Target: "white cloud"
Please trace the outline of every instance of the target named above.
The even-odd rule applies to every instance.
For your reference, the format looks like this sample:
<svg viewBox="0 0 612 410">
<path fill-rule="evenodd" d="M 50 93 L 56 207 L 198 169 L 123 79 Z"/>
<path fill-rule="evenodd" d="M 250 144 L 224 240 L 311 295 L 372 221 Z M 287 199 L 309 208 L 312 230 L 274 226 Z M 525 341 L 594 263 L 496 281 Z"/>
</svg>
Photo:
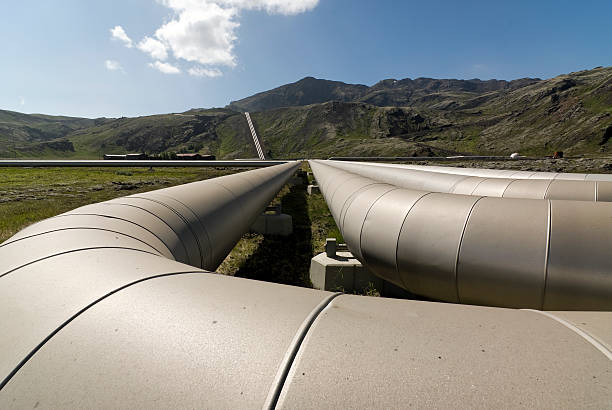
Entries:
<svg viewBox="0 0 612 410">
<path fill-rule="evenodd" d="M 232 7 L 243 9 L 262 9 L 272 14 L 276 14 L 293 15 L 302 13 L 314 9 L 318 4 L 320 0 L 218 0 L 215 2 Z"/>
<path fill-rule="evenodd" d="M 128 48 L 132 48 L 133 44 L 132 40 L 128 37 L 125 31 L 121 26 L 118 25 L 111 29 L 110 28 L 111 36 L 112 38 L 120 41 L 124 43 L 124 45 Z"/>
<path fill-rule="evenodd" d="M 214 69 L 209 69 L 201 67 L 193 67 L 188 70 L 189 74 L 193 76 L 200 77 L 210 77 L 212 78 L 222 76 L 223 74 L 219 69 L 213 68 Z"/>
<path fill-rule="evenodd" d="M 111 71 L 123 71 L 123 69 L 121 65 L 118 61 L 112 60 L 106 60 L 105 63 L 106 68 Z"/>
<path fill-rule="evenodd" d="M 138 49 L 151 55 L 151 57 L 157 60 L 166 60 L 168 56 L 167 49 L 165 45 L 161 42 L 153 38 L 146 36 L 137 46 Z"/>
<path fill-rule="evenodd" d="M 262 10 L 272 14 L 293 15 L 313 10 L 318 4 L 320 0 L 156 0 L 174 13 L 156 30 L 153 36 L 146 36 L 135 46 L 157 60 L 149 65 L 165 73 L 179 73 L 178 67 L 168 63 L 161 63 L 168 59 L 170 51 L 174 59 L 203 65 L 209 68 L 197 67 L 188 70 L 189 75 L 217 77 L 223 74 L 217 67 L 235 67 L 237 58 L 233 50 L 238 39 L 236 31 L 240 24 L 238 20 L 240 10 Z M 110 29 L 113 37 L 125 43 L 126 47 L 132 47 L 132 41 L 120 25 Z"/>
<path fill-rule="evenodd" d="M 237 12 L 234 8 L 224 8 L 213 2 L 189 0 L 168 0 L 163 3 L 177 12 L 176 18 L 163 25 L 155 32 L 155 36 L 170 47 L 175 58 L 207 65 L 236 66 L 235 57 L 232 51 L 236 40 L 235 29 L 240 25 L 234 19 Z"/>
<path fill-rule="evenodd" d="M 19 96 L 19 104 L 20 106 L 24 106 L 26 102 L 24 97 L 23 96 Z"/>
<path fill-rule="evenodd" d="M 155 68 L 161 72 L 167 74 L 178 74 L 181 72 L 179 68 L 169 63 L 165 63 L 158 61 L 153 62 L 155 63 L 149 63 L 149 66 Z"/>
</svg>

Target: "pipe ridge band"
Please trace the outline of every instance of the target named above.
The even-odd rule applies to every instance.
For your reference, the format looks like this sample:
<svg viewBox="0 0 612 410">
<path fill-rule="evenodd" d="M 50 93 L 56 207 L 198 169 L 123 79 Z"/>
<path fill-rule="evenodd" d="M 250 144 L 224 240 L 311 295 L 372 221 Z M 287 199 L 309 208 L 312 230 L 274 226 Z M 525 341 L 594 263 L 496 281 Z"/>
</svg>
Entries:
<svg viewBox="0 0 612 410">
<path fill-rule="evenodd" d="M 159 256 L 163 256 L 162 252 L 150 244 L 139 238 L 128 234 L 110 229 L 103 228 L 97 227 L 88 227 L 85 226 L 81 227 L 71 227 L 52 229 L 44 232 L 40 232 L 27 236 L 21 237 L 13 241 L 7 243 L 3 243 L 0 247 L 18 242 L 23 240 L 32 238 L 44 235 L 50 233 L 71 230 L 96 230 L 114 233 L 122 235 L 128 237 L 144 244 L 148 246 L 157 252 Z"/>
<path fill-rule="evenodd" d="M 480 180 L 472 190 L 469 195 L 473 196 L 473 194 L 481 184 L 487 180 L 492 179 L 490 178 L 486 178 L 478 177 L 476 178 L 480 178 Z"/>
<path fill-rule="evenodd" d="M 142 210 L 149 214 L 158 219 L 172 231 L 176 236 L 184 251 L 185 256 L 189 261 L 189 253 L 186 246 L 183 241 L 181 235 L 177 232 L 162 218 L 155 214 L 149 210 L 133 205 L 115 202 L 111 203 L 103 202 L 99 205 L 112 206 L 120 206 L 131 207 Z M 116 199 L 122 199 L 121 197 Z"/>
<path fill-rule="evenodd" d="M 531 309 L 522 309 L 520 310 L 536 313 L 547 317 L 559 323 L 577 334 L 598 350 L 606 356 L 608 360 L 612 361 L 612 352 L 607 345 L 591 334 L 587 331 L 579 328 L 573 324 L 568 321 L 561 318 L 549 312 L 539 310 Z"/>
<path fill-rule="evenodd" d="M 506 197 L 504 196 L 509 187 L 513 184 L 519 180 L 513 179 L 512 180 L 504 189 L 501 195 L 499 196 L 502 198 Z"/>
<path fill-rule="evenodd" d="M 309 314 L 304 320 L 298 329 L 279 367 L 272 385 L 262 408 L 270 410 L 276 408 L 280 395 L 283 389 L 292 366 L 305 338 L 316 320 L 320 315 L 331 303 L 334 299 L 343 294 L 337 291 L 321 301 Z"/>
<path fill-rule="evenodd" d="M 127 198 L 135 198 L 149 201 L 157 203 L 165 207 L 175 213 L 183 222 L 191 233 L 195 240 L 198 248 L 198 252 L 200 256 L 200 267 L 204 266 L 203 265 L 203 260 L 202 247 L 199 240 L 197 235 L 192 228 L 191 224 L 184 215 L 183 216 L 180 212 L 169 205 L 161 201 L 150 198 L 143 196 L 131 196 Z"/>
<path fill-rule="evenodd" d="M 460 179 L 459 179 L 448 189 L 448 193 L 454 193 L 455 190 L 458 184 L 472 177 L 473 176 L 465 175 L 461 175 L 465 177 Z M 454 175 L 452 174 L 446 174 L 449 175 Z M 457 175 L 459 174 L 454 174 Z M 506 188 L 507 190 L 507 187 Z"/>
<path fill-rule="evenodd" d="M 4 277 L 26 266 L 45 260 L 58 256 L 70 253 L 83 251 L 95 249 L 120 249 L 136 251 L 146 253 L 158 257 L 164 257 L 154 253 L 140 249 L 134 248 L 125 247 L 117 246 L 96 246 L 92 247 L 89 247 L 73 249 L 67 251 L 63 251 L 55 254 L 45 256 L 41 258 L 31 261 L 0 274 L 0 278 Z"/>
<path fill-rule="evenodd" d="M 341 221 L 337 221 L 342 224 L 338 228 L 343 229 L 345 222 L 346 215 L 353 202 L 357 199 L 358 196 L 371 189 L 374 188 L 374 185 L 387 185 L 393 188 L 389 188 L 392 190 L 401 189 L 389 184 L 373 181 L 373 183 L 370 183 L 360 188 L 354 192 L 346 199 L 341 208 L 339 218 L 341 218 Z"/>
<path fill-rule="evenodd" d="M 546 248 L 545 255 L 544 274 L 542 290 L 541 301 L 541 310 L 545 310 L 544 309 L 546 298 L 546 290 L 548 282 L 548 269 L 550 257 L 550 245 L 551 241 L 552 221 L 552 201 L 549 199 L 547 199 L 547 225 Z"/>
<path fill-rule="evenodd" d="M 48 219 L 64 217 L 69 216 L 94 216 L 104 218 L 110 218 L 119 220 L 133 224 L 145 230 L 150 233 L 157 238 L 160 242 L 164 244 L 169 253 L 176 259 L 176 257 L 172 251 L 172 249 L 165 241 L 152 231 L 146 227 L 132 221 L 116 216 L 104 215 L 92 213 L 75 214 L 71 213 L 64 213 Z"/>
<path fill-rule="evenodd" d="M 145 281 L 158 278 L 186 274 L 195 274 L 210 273 L 205 271 L 180 271 L 178 272 L 164 273 L 145 278 L 142 278 L 124 285 L 103 295 L 84 307 L 74 314 L 61 324 L 46 337 L 23 358 L 20 362 L 0 383 L 0 392 L 20 369 L 50 340 L 65 327 L 79 316 L 103 300 L 122 290 Z"/>
<path fill-rule="evenodd" d="M 463 227 L 457 248 L 455 264 L 454 268 L 455 284 L 456 291 L 457 297 L 457 302 L 462 303 L 460 298 L 459 285 L 458 268 L 459 262 L 460 252 L 466 230 L 473 211 L 477 203 L 485 197 L 481 196 L 473 203 L 468 213 L 465 221 Z"/>
<path fill-rule="evenodd" d="M 366 221 L 370 212 L 374 205 L 386 195 L 391 192 L 398 190 L 400 188 L 391 188 L 390 190 L 381 194 L 371 203 L 366 212 L 359 231 L 359 239 L 358 248 L 360 253 L 365 261 L 365 258 L 361 243 L 362 243 L 362 239 L 363 229 Z M 345 213 L 345 218 L 350 207 L 358 195 L 349 204 Z M 372 187 L 371 183 L 368 187 Z M 365 192 L 362 191 L 360 194 Z"/>
<path fill-rule="evenodd" d="M 199 223 L 206 238 L 208 246 L 208 251 L 209 251 L 207 255 L 209 260 L 207 260 L 206 264 L 201 267 L 210 265 L 212 262 L 211 258 L 212 256 L 212 245 L 210 240 L 210 236 L 205 225 L 201 219 L 195 211 L 189 206 L 183 202 L 178 199 L 165 194 L 160 194 L 155 191 L 151 191 L 151 192 L 163 197 L 168 198 L 177 202 L 184 206 L 195 216 Z"/>
<path fill-rule="evenodd" d="M 404 225 L 410 213 L 416 204 L 422 200 L 425 197 L 434 193 L 430 192 L 426 192 L 417 199 L 410 207 L 406 213 L 402 221 L 400 228 L 398 232 L 398 236 L 396 241 L 395 258 L 395 265 L 397 276 L 403 284 L 405 289 L 410 290 L 405 281 L 404 278 L 405 275 L 401 275 L 399 271 L 398 260 L 398 254 L 399 250 L 400 238 Z"/>
<path fill-rule="evenodd" d="M 338 191 L 342 186 L 343 185 L 354 179 L 362 178 L 363 179 L 370 179 L 357 174 L 345 171 L 341 171 L 343 172 L 350 175 L 350 177 L 343 181 L 342 185 L 339 184 L 336 188 L 331 195 L 330 202 L 333 202 L 334 198 Z M 373 182 L 371 183 L 376 183 L 376 181 L 372 180 Z"/>
<path fill-rule="evenodd" d="M 553 185 L 555 181 L 562 181 L 554 178 L 548 185 L 544 195 L 544 199 L 549 199 L 548 195 L 550 190 Z"/>
</svg>

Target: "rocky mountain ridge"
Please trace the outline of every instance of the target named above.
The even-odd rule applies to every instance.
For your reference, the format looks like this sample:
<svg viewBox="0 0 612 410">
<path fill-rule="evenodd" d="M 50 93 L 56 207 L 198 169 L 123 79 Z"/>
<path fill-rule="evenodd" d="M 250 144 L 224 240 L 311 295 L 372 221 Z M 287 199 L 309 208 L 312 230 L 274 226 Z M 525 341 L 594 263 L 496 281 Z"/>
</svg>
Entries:
<svg viewBox="0 0 612 410">
<path fill-rule="evenodd" d="M 542 155 L 561 150 L 570 154 L 595 155 L 612 151 L 612 67 L 599 68 L 566 74 L 551 79 L 487 80 L 446 80 L 426 79 L 382 80 L 371 87 L 317 79 L 311 77 L 234 102 L 224 109 L 195 109 L 182 113 L 115 119 L 85 119 L 22 114 L 0 110 L 0 157 L 39 157 L 100 158 L 103 153 L 146 152 L 199 152 L 223 158 L 257 157 L 242 110 L 248 109 L 266 152 L 271 158 L 292 158 L 365 155 L 394 156 L 468 154 L 506 154 L 517 151 L 525 154 Z"/>
</svg>

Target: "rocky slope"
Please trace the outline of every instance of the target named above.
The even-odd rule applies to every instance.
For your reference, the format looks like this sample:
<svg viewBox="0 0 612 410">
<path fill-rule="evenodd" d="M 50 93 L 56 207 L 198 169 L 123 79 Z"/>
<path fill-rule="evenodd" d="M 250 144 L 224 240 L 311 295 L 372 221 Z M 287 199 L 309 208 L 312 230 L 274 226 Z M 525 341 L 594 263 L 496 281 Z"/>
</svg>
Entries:
<svg viewBox="0 0 612 410">
<path fill-rule="evenodd" d="M 307 105 L 332 101 L 347 102 L 361 102 L 381 107 L 390 106 L 430 107 L 442 104 L 445 109 L 450 107 L 447 100 L 451 100 L 455 103 L 459 100 L 464 101 L 484 94 L 506 90 L 513 90 L 542 81 L 538 79 L 521 79 L 508 82 L 503 80 L 492 80 L 482 81 L 478 79 L 465 80 L 424 78 L 396 80 L 392 79 L 383 80 L 370 87 L 364 85 L 352 84 L 307 77 L 301 80 L 230 103 L 228 108 L 238 111 L 260 111 L 278 108 Z"/>
<path fill-rule="evenodd" d="M 22 114 L 0 111 L 0 157 L 36 157 L 53 156 L 95 158 L 102 154 L 141 151 L 156 153 L 171 151 L 212 153 L 219 158 L 243 158 L 256 156 L 242 110 L 249 110 L 265 150 L 270 158 L 346 156 L 430 156 L 460 153 L 505 155 L 515 151 L 539 156 L 561 150 L 568 154 L 597 155 L 612 151 L 612 67 L 570 73 L 546 80 L 532 79 L 502 81 L 414 79 L 384 80 L 371 87 L 309 78 L 234 102 L 224 109 L 193 110 L 183 113 L 130 118 L 92 120 Z"/>
</svg>

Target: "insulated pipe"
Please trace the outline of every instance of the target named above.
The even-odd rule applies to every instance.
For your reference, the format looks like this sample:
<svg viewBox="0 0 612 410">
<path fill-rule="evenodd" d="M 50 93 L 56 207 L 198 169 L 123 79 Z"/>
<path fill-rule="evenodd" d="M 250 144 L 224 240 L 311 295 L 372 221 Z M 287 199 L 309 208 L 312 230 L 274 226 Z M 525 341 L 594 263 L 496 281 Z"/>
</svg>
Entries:
<svg viewBox="0 0 612 410">
<path fill-rule="evenodd" d="M 355 173 L 365 177 L 404 188 L 446 193 L 511 198 L 540 199 L 560 199 L 605 202 L 612 201 L 612 176 L 598 174 L 599 180 L 581 180 L 545 178 L 530 179 L 509 177 L 515 171 L 482 170 L 481 175 L 487 175 L 487 171 L 495 171 L 488 176 L 475 176 L 470 174 L 480 171 L 468 169 L 468 174 L 447 173 L 437 170 L 445 167 L 434 167 L 431 171 L 427 167 L 415 169 L 389 164 L 359 163 L 340 161 L 325 161 L 323 162 L 348 172 Z M 603 179 L 611 177 L 609 181 Z M 595 178 L 596 174 L 590 174 Z"/>
<path fill-rule="evenodd" d="M 190 265 L 209 270 L 215 270 L 234 245 L 295 171 L 300 163 L 291 162 L 285 164 L 221 177 L 124 197 L 82 207 L 32 225 L 19 232 L 0 246 L 0 276 L 27 263 L 69 249 L 99 248 L 106 245 L 114 247 L 127 247 L 164 256 Z"/>
<path fill-rule="evenodd" d="M 386 167 L 410 169 L 459 175 L 476 176 L 490 178 L 534 179 L 553 179 L 560 180 L 591 181 L 612 181 L 612 174 L 580 173 L 541 172 L 477 168 L 468 168 L 444 166 L 401 164 L 386 164 L 376 163 L 375 165 Z M 367 164 L 367 162 L 350 162 L 356 164 Z"/>
<path fill-rule="evenodd" d="M 252 167 L 257 168 L 283 164 L 287 162 L 283 160 L 268 160 L 264 161 L 258 160 L 242 160 L 239 159 L 235 160 L 0 160 L 0 167 Z"/>
<path fill-rule="evenodd" d="M 211 199 L 222 208 L 228 203 L 205 194 L 209 184 L 226 187 L 236 196 L 243 180 L 251 180 L 253 196 L 270 179 L 284 179 L 294 166 L 269 168 L 269 174 L 247 173 L 235 181 L 210 180 L 153 196 L 135 196 L 95 208 L 90 212 L 132 211 L 133 217 L 72 212 L 40 223 L 1 245 L 14 247 L 0 259 L 18 253 L 23 262 L 16 270 L 3 266 L 0 277 L 0 408 L 203 408 L 444 407 L 608 407 L 612 382 L 612 314 L 605 312 L 539 312 L 353 296 L 215 275 L 173 260 L 176 254 L 188 259 L 208 222 L 206 211 L 218 216 L 230 232 L 242 217 L 206 206 Z M 209 244 L 224 247 L 223 230 L 210 229 Z M 152 203 L 163 203 L 192 228 L 179 229 L 179 221 Z M 386 188 L 381 184 L 354 183 L 367 191 Z M 344 211 L 350 221 L 353 208 Z M 242 191 L 244 201 L 253 199 Z"/>
<path fill-rule="evenodd" d="M 310 161 L 311 168 L 334 218 L 351 252 L 375 274 L 413 293 L 448 302 L 550 310 L 612 310 L 612 254 L 608 246 L 612 241 L 612 203 L 540 199 L 501 198 L 433 192 L 429 190 L 404 189 L 340 169 L 335 161 Z M 423 187 L 432 183 L 423 180 Z"/>
<path fill-rule="evenodd" d="M 87 205 L 29 226 L 0 245 L 0 279 L 4 293 L 0 303 L 7 327 L 0 342 L 0 350 L 8 358 L 0 363 L 0 374 L 7 375 L 39 342 L 65 319 L 86 305 L 86 300 L 93 300 L 122 285 L 159 275 L 199 271 L 193 267 L 214 270 L 300 165 L 298 161 L 284 164 L 129 196 L 91 205 Z M 29 317 L 23 315 L 24 311 L 31 313 L 34 306 L 40 313 L 53 307 L 43 315 Z M 41 304 L 40 298 L 46 291 L 50 294 Z M 142 271 L 136 268 L 141 262 L 147 269 Z M 71 270 L 75 276 L 65 276 Z M 102 266 L 108 266 L 105 275 Z M 39 276 L 39 272 L 49 276 Z"/>
</svg>

